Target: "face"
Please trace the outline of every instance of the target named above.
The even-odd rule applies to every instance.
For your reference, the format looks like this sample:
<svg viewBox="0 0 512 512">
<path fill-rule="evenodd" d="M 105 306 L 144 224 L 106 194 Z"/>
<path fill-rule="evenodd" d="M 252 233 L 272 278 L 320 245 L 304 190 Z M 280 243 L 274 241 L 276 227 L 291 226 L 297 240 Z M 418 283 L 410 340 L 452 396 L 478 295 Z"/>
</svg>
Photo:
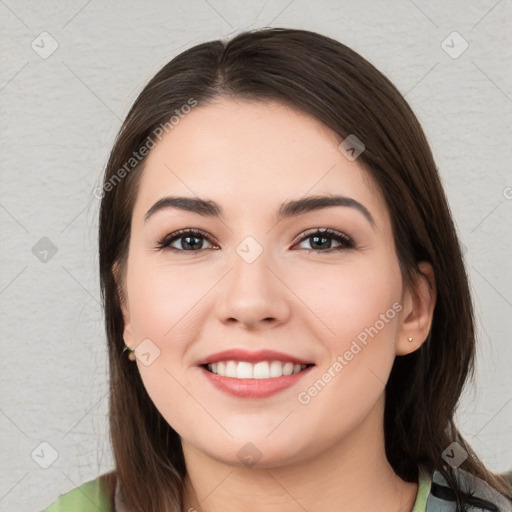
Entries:
<svg viewBox="0 0 512 512">
<path fill-rule="evenodd" d="M 312 457 L 353 434 L 369 414 L 382 406 L 384 387 L 392 366 L 403 327 L 405 297 L 388 211 L 378 190 L 358 160 L 350 161 L 337 148 L 342 139 L 314 118 L 274 102 L 236 101 L 224 98 L 209 106 L 198 106 L 180 120 L 147 157 L 133 213 L 125 282 L 125 342 L 136 349 L 136 362 L 144 384 L 155 406 L 188 446 L 219 461 L 240 466 L 247 455 L 263 467 L 273 467 Z M 290 203 L 311 197 L 343 197 L 337 204 L 291 208 Z M 190 203 L 161 200 L 173 197 L 209 201 L 200 208 Z"/>
</svg>

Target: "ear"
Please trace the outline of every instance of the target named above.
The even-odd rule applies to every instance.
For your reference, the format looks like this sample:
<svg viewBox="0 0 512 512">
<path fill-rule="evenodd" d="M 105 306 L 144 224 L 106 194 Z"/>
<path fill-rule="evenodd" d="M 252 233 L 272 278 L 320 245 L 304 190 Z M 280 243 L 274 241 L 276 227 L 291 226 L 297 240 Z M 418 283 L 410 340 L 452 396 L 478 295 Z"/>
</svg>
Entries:
<svg viewBox="0 0 512 512">
<path fill-rule="evenodd" d="M 133 339 L 133 335 L 128 301 L 126 295 L 125 288 L 125 284 L 122 277 L 119 263 L 117 260 L 112 267 L 112 271 L 116 285 L 116 289 L 118 295 L 124 322 L 124 328 L 123 337 L 126 345 L 134 349 Z"/>
<path fill-rule="evenodd" d="M 407 289 L 404 293 L 402 319 L 398 334 L 396 350 L 396 355 L 406 355 L 420 348 L 427 338 L 429 334 L 433 318 L 433 314 L 437 295 L 434 271 L 430 263 L 421 261 L 418 265 L 419 271 L 417 278 L 411 289 Z"/>
</svg>

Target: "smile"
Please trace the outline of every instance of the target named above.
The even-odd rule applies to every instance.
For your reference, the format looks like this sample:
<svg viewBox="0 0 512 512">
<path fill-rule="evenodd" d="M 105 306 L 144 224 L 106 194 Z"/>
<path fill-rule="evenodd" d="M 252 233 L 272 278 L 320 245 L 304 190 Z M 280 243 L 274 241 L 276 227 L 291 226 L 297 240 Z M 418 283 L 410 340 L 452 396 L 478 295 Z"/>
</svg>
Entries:
<svg viewBox="0 0 512 512">
<path fill-rule="evenodd" d="M 304 370 L 311 365 L 301 364 L 295 364 L 292 362 L 270 361 L 262 361 L 255 363 L 240 361 L 228 360 L 206 364 L 205 367 L 211 373 L 224 377 L 243 379 L 269 379 L 292 375 L 296 374 Z"/>
<path fill-rule="evenodd" d="M 252 399 L 263 399 L 279 393 L 298 385 L 299 381 L 303 379 L 313 368 L 315 364 L 296 364 L 290 362 L 270 361 L 262 361 L 255 363 L 240 361 L 230 360 L 204 364 L 199 367 L 203 375 L 212 386 L 223 393 L 239 398 Z"/>
</svg>

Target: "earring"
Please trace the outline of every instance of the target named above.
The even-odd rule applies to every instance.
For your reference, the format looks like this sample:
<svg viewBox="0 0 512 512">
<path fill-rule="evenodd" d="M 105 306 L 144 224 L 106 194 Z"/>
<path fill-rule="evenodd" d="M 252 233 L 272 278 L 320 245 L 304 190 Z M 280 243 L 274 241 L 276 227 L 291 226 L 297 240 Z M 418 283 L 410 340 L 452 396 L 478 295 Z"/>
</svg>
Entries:
<svg viewBox="0 0 512 512">
<path fill-rule="evenodd" d="M 408 337 L 408 341 L 411 342 L 413 342 L 413 338 L 412 337 Z"/>
<path fill-rule="evenodd" d="M 135 361 L 135 356 L 134 349 L 132 349 L 128 346 L 125 344 L 123 351 L 123 353 L 127 351 L 128 351 L 128 359 L 131 361 Z"/>
</svg>

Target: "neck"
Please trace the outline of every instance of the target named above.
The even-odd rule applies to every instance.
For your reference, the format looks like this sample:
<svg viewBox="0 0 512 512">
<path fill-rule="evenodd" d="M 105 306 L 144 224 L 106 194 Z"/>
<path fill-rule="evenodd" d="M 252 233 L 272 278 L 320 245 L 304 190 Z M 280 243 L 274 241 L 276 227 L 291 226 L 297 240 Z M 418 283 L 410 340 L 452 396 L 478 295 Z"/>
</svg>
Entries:
<svg viewBox="0 0 512 512">
<path fill-rule="evenodd" d="M 349 510 L 353 512 L 367 512 L 371 510 L 410 512 L 416 499 L 418 484 L 403 481 L 394 472 L 385 455 L 383 424 L 383 399 L 360 425 L 313 458 L 283 466 L 264 469 L 256 466 L 250 468 L 225 464 L 197 450 L 184 441 L 183 445 L 187 469 L 183 506 L 183 512 L 205 512 L 255 512 L 263 510 L 267 512 L 296 512 L 302 509 L 311 512 L 330 510 Z"/>
</svg>

